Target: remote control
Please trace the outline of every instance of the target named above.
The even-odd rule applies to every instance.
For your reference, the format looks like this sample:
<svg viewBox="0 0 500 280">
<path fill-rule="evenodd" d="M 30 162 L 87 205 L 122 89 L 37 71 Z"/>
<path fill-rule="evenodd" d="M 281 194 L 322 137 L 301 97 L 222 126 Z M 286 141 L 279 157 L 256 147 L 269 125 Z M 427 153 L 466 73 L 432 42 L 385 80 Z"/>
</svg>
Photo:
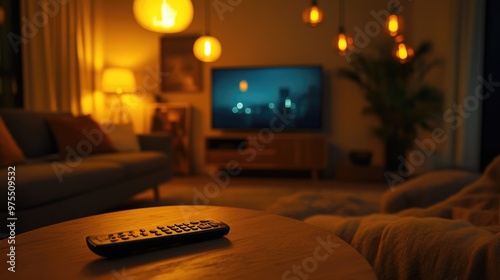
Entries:
<svg viewBox="0 0 500 280">
<path fill-rule="evenodd" d="M 186 223 L 178 223 L 167 225 L 159 225 L 153 228 L 144 228 L 132 230 L 127 230 L 108 234 L 87 236 L 86 242 L 90 250 L 96 254 L 105 257 L 118 257 L 161 248 L 203 241 L 221 237 L 228 234 L 230 227 L 226 224 L 218 220 L 199 220 Z"/>
</svg>

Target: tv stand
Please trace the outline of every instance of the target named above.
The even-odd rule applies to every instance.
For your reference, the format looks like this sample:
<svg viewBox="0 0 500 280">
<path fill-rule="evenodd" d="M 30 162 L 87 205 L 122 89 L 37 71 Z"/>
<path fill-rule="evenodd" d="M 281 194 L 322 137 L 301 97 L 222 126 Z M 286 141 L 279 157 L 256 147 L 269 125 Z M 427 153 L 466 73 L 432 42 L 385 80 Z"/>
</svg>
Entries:
<svg viewBox="0 0 500 280">
<path fill-rule="evenodd" d="M 215 136 L 209 136 L 205 138 L 206 156 L 206 163 L 221 168 L 225 168 L 229 162 L 237 162 L 240 167 L 244 169 L 267 170 L 310 170 L 312 179 L 317 181 L 319 170 L 326 170 L 327 162 L 327 141 L 325 136 L 320 134 L 306 133 L 288 133 L 284 134 L 272 133 L 257 133 L 251 134 L 226 134 Z"/>
</svg>

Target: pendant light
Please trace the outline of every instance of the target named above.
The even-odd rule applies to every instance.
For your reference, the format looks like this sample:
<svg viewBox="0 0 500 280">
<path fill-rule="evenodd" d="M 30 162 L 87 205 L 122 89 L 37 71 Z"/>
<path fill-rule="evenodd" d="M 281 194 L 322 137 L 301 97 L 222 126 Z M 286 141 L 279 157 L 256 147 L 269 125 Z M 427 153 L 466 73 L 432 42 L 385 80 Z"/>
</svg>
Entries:
<svg viewBox="0 0 500 280">
<path fill-rule="evenodd" d="M 210 35 L 210 14 L 209 1 L 207 0 L 205 3 L 205 35 L 197 39 L 194 44 L 193 49 L 194 54 L 196 58 L 203 62 L 213 62 L 219 59 L 221 55 L 222 50 L 221 45 L 218 39 Z"/>
<path fill-rule="evenodd" d="M 340 55 L 343 56 L 345 55 L 346 51 L 352 47 L 353 40 L 350 36 L 346 35 L 344 22 L 345 18 L 345 4 L 344 0 L 339 0 L 339 33 L 336 41 L 334 38 L 335 45 L 338 50 Z"/>
<path fill-rule="evenodd" d="M 144 28 L 151 31 L 163 33 L 177 33 L 185 30 L 192 22 L 194 14 L 192 0 L 134 0 L 133 7 L 134 15 L 138 23 Z"/>
<path fill-rule="evenodd" d="M 302 16 L 305 23 L 309 24 L 314 27 L 315 26 L 321 22 L 322 22 L 323 16 L 323 11 L 318 7 L 317 0 L 312 0 L 311 5 L 310 7 L 306 8 L 303 12 Z"/>
<path fill-rule="evenodd" d="M 396 37 L 395 42 L 396 40 L 396 45 L 394 50 L 394 54 L 399 61 L 401 63 L 405 63 L 410 60 L 413 56 L 414 55 L 414 51 L 412 48 L 408 47 L 404 41 L 404 36 L 400 35 Z"/>
<path fill-rule="evenodd" d="M 403 20 L 402 16 L 398 15 L 398 11 L 399 7 L 394 4 L 391 8 L 391 11 L 387 21 L 386 28 L 389 35 L 393 37 L 397 37 L 398 35 L 402 34 L 403 28 Z"/>
</svg>

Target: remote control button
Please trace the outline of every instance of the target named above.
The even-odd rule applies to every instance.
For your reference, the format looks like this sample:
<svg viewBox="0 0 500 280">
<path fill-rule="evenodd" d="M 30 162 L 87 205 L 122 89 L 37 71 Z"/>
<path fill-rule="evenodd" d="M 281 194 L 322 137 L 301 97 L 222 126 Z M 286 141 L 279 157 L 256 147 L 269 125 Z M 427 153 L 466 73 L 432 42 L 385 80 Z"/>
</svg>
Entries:
<svg viewBox="0 0 500 280">
<path fill-rule="evenodd" d="M 141 232 L 145 232 L 147 230 L 143 229 L 138 230 Z"/>
<path fill-rule="evenodd" d="M 156 230 L 151 230 L 148 232 L 152 233 L 156 233 L 158 231 Z"/>
<path fill-rule="evenodd" d="M 213 223 L 209 223 L 210 226 L 215 227 L 219 227 L 219 225 Z"/>
<path fill-rule="evenodd" d="M 162 233 L 160 232 L 156 232 L 155 235 L 158 236 L 162 236 Z"/>
<path fill-rule="evenodd" d="M 121 237 L 122 240 L 126 240 L 131 239 L 129 237 L 125 236 Z"/>
<path fill-rule="evenodd" d="M 198 230 L 198 227 L 191 227 L 192 230 Z"/>
<path fill-rule="evenodd" d="M 208 220 L 200 220 L 201 223 L 207 223 L 210 221 Z"/>
<path fill-rule="evenodd" d="M 165 228 L 164 226 L 156 226 L 158 227 L 156 228 L 161 230 Z"/>
<path fill-rule="evenodd" d="M 143 236 L 148 236 L 148 234 L 144 232 L 140 234 Z"/>
<path fill-rule="evenodd" d="M 208 225 L 204 224 L 200 224 L 198 227 L 201 229 L 207 229 L 212 228 Z"/>
<path fill-rule="evenodd" d="M 110 242 L 117 242 L 119 240 L 117 239 L 111 239 Z"/>
<path fill-rule="evenodd" d="M 181 224 L 174 224 L 174 225 L 179 227 L 183 225 Z"/>
<path fill-rule="evenodd" d="M 190 224 L 199 224 L 199 222 L 197 221 L 191 221 Z"/>
</svg>

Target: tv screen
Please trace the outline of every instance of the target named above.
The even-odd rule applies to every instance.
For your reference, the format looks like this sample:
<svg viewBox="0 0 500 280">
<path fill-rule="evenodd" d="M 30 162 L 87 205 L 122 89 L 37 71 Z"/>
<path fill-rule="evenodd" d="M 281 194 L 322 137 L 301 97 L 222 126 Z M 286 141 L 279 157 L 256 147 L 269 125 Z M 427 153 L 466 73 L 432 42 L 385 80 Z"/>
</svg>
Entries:
<svg viewBox="0 0 500 280">
<path fill-rule="evenodd" d="M 212 127 L 223 129 L 245 129 L 274 128 L 295 130 L 300 129 L 321 129 L 322 121 L 322 66 L 287 66 L 284 67 L 221 68 L 212 68 Z"/>
</svg>

